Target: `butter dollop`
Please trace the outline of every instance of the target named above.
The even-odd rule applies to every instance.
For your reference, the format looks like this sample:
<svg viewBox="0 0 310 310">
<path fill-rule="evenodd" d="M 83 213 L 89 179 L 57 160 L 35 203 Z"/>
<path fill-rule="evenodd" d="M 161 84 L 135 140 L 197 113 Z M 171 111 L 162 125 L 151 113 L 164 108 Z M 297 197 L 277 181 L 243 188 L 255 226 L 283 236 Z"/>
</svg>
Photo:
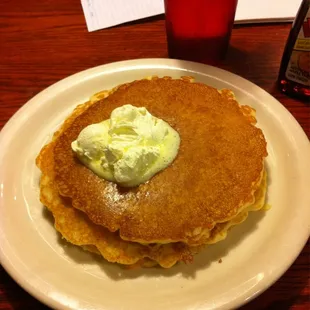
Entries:
<svg viewBox="0 0 310 310">
<path fill-rule="evenodd" d="M 177 131 L 172 128 L 168 123 L 151 115 L 145 107 L 136 107 L 129 104 L 114 109 L 111 114 L 110 119 L 85 127 L 80 133 L 77 139 L 72 143 L 71 147 L 81 162 L 99 176 L 109 181 L 115 182 L 124 187 L 133 187 L 145 182 L 157 173 L 170 165 L 177 155 L 180 143 L 180 137 Z"/>
</svg>

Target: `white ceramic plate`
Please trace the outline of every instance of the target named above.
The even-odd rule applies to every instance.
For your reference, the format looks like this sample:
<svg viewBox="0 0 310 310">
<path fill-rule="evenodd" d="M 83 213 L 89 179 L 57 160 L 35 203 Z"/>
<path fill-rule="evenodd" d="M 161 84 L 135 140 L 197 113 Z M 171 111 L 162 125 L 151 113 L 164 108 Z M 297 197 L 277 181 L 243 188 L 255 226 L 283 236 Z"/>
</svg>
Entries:
<svg viewBox="0 0 310 310">
<path fill-rule="evenodd" d="M 308 139 L 294 118 L 278 101 L 261 89 L 243 78 L 217 68 L 189 62 L 161 59 L 146 59 L 115 63 L 94 68 L 74 75 L 59 82 L 43 91 L 28 102 L 14 115 L 1 132 L 0 173 L 0 245 L 1 263 L 14 279 L 31 294 L 51 307 L 61 309 L 231 309 L 241 305 L 261 293 L 280 277 L 292 263 L 300 252 L 309 236 L 310 202 L 310 148 Z M 35 158 L 43 145 L 48 142 L 52 134 L 76 105 L 84 102 L 93 94 L 104 89 L 109 89 L 119 84 L 152 75 L 179 77 L 185 75 L 195 76 L 196 80 L 220 88 L 231 88 L 241 104 L 249 104 L 257 110 L 258 126 L 262 128 L 268 143 L 267 167 L 269 174 L 268 203 L 273 206 L 268 212 L 253 212 L 246 222 L 231 230 L 226 240 L 209 247 L 195 258 L 194 264 L 180 264 L 168 270 L 157 268 L 133 270 L 123 270 L 117 265 L 108 263 L 98 257 L 62 241 L 54 229 L 52 217 L 39 202 L 39 190 L 38 185 L 40 173 L 35 164 Z"/>
</svg>

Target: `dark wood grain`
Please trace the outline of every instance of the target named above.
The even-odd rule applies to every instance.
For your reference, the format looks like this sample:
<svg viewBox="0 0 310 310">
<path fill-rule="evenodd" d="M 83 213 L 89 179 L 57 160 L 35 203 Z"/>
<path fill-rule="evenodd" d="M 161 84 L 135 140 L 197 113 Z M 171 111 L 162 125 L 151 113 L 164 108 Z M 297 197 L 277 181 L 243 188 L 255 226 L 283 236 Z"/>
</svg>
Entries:
<svg viewBox="0 0 310 310">
<path fill-rule="evenodd" d="M 87 32 L 80 2 L 75 0 L 40 0 L 17 1 L 1 0 L 0 8 L 0 129 L 16 111 L 20 107 L 36 94 L 45 88 L 59 80 L 78 71 L 102 64 L 121 60 L 139 58 L 167 57 L 165 30 L 163 16 L 157 17 L 91 33 Z M 242 76 L 258 85 L 276 97 L 296 118 L 310 138 L 310 106 L 281 94 L 275 85 L 284 46 L 290 28 L 290 24 L 264 24 L 266 25 L 235 26 L 232 33 L 231 46 L 226 59 L 221 67 Z M 310 247 L 309 242 L 286 274 L 263 294 L 247 305 L 242 309 L 310 309 L 310 292 L 309 269 Z M 21 289 L 0 266 L 0 309 L 48 309 Z"/>
</svg>

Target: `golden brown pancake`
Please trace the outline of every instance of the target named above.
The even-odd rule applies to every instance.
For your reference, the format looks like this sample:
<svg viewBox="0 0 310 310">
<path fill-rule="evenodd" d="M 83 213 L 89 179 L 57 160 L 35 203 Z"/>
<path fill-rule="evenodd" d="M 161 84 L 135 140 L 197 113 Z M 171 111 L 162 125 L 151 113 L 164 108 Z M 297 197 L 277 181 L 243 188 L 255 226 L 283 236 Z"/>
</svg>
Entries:
<svg viewBox="0 0 310 310">
<path fill-rule="evenodd" d="M 193 247 L 180 243 L 173 243 L 162 245 L 142 245 L 138 243 L 125 241 L 120 238 L 117 232 L 113 233 L 101 226 L 92 223 L 84 213 L 72 207 L 69 200 L 62 198 L 58 193 L 54 180 L 54 165 L 53 154 L 54 142 L 51 142 L 41 151 L 37 159 L 37 165 L 42 170 L 42 175 L 40 185 L 40 199 L 52 213 L 55 219 L 55 227 L 62 235 L 66 240 L 91 252 L 102 255 L 106 259 L 111 262 L 115 262 L 126 265 L 133 265 L 138 266 L 151 267 L 158 264 L 166 268 L 173 266 L 176 262 L 181 261 L 188 262 L 192 261 L 192 256 L 203 248 L 202 246 L 198 247 Z M 248 214 L 249 209 L 254 210 L 260 209 L 264 204 L 266 188 L 266 175 L 260 187 L 255 193 L 255 204 L 246 210 L 240 213 L 229 222 L 218 224 L 213 228 L 208 243 L 210 244 L 215 243 L 226 238 L 228 229 L 233 226 L 239 224 L 245 220 Z M 57 133 L 53 140 L 57 139 Z"/>
<path fill-rule="evenodd" d="M 173 266 L 177 261 L 191 262 L 194 254 L 201 250 L 204 247 L 191 247 L 180 242 L 161 245 L 160 244 L 146 245 L 122 240 L 117 232 L 112 233 L 104 227 L 92 223 L 84 213 L 72 207 L 69 200 L 61 197 L 58 192 L 54 179 L 55 175 L 54 170 L 54 144 L 61 130 L 54 135 L 53 141 L 44 147 L 37 158 L 37 165 L 41 169 L 42 173 L 40 184 L 40 199 L 52 213 L 55 219 L 55 227 L 62 235 L 66 240 L 87 250 L 96 254 L 100 254 L 109 261 L 127 265 L 150 267 L 158 264 L 166 268 Z M 219 224 L 214 227 L 208 240 L 209 244 L 215 243 L 225 238 L 229 228 L 242 222 L 246 219 L 249 209 L 254 210 L 260 209 L 264 204 L 266 188 L 266 176 L 264 176 L 263 181 L 260 187 L 255 193 L 255 204 L 246 210 L 240 213 L 231 221 Z M 74 116 L 75 112 L 66 122 L 64 126 L 65 128 L 69 122 Z"/>
<path fill-rule="evenodd" d="M 93 104 L 73 121 L 56 140 L 54 148 L 55 164 L 55 181 L 60 194 L 71 199 L 73 207 L 84 212 L 93 223 L 105 227 L 112 232 L 118 231 L 122 239 L 144 243 L 164 243 L 182 241 L 191 245 L 204 244 L 210 236 L 210 232 L 215 225 L 232 219 L 245 208 L 254 203 L 254 194 L 261 182 L 264 168 L 263 161 L 267 155 L 266 142 L 261 130 L 254 126 L 255 120 L 249 107 L 240 107 L 228 89 L 221 92 L 204 84 L 191 82 L 183 79 L 173 80 L 166 78 L 136 81 L 121 86 L 111 95 Z M 152 179 L 136 188 L 124 189 L 113 183 L 100 178 L 82 164 L 75 156 L 71 148 L 71 142 L 75 140 L 82 129 L 89 125 L 109 118 L 112 110 L 125 104 L 131 104 L 138 107 L 146 107 L 151 114 L 166 121 L 180 133 L 181 143 L 178 155 L 172 165 L 156 175 Z"/>
</svg>

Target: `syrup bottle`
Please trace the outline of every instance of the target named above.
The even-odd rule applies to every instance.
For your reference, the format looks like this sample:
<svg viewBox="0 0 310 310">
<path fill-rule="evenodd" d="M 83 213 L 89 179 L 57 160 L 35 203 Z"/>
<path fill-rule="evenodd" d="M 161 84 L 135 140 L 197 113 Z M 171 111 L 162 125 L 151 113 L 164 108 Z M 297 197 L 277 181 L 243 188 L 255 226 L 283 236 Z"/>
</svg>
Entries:
<svg viewBox="0 0 310 310">
<path fill-rule="evenodd" d="M 281 91 L 289 95 L 303 99 L 310 103 L 310 0 L 303 0 L 299 9 L 298 13 L 294 22 L 288 38 L 282 59 L 279 73 L 278 82 Z"/>
</svg>

